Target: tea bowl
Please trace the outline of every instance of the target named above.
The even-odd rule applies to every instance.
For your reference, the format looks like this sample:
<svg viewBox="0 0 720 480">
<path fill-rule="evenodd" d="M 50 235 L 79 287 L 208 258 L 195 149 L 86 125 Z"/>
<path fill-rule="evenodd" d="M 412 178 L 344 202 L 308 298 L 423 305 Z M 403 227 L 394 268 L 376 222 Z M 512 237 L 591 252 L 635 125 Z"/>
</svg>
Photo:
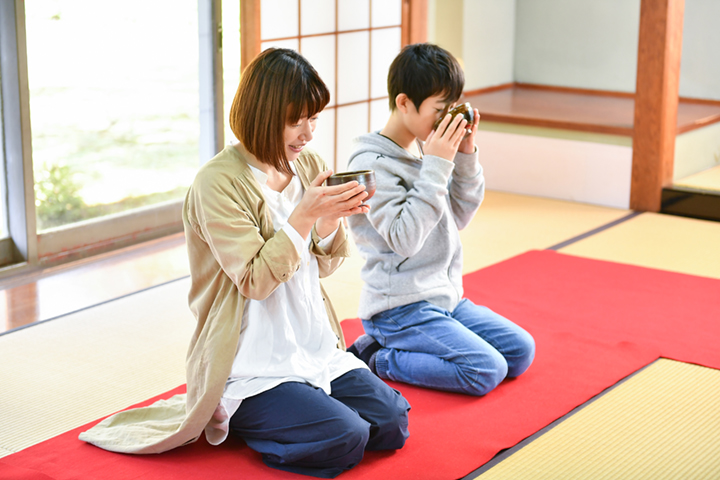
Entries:
<svg viewBox="0 0 720 480">
<path fill-rule="evenodd" d="M 457 115 L 463 115 L 463 116 L 467 122 L 467 129 L 466 136 L 470 133 L 474 119 L 474 110 L 469 102 L 465 102 L 456 106 L 453 108 L 448 110 L 447 108 L 442 112 L 440 116 L 433 125 L 433 129 L 436 130 L 441 122 L 448 113 L 452 115 L 452 119 Z"/>
<path fill-rule="evenodd" d="M 362 170 L 358 171 L 350 171 L 337 173 L 327 178 L 326 182 L 327 186 L 331 186 L 338 185 L 352 181 L 356 181 L 366 187 L 365 191 L 369 194 L 364 200 L 365 203 L 368 200 L 374 195 L 376 188 L 375 174 L 373 170 Z M 367 205 L 364 203 L 361 206 Z"/>
</svg>

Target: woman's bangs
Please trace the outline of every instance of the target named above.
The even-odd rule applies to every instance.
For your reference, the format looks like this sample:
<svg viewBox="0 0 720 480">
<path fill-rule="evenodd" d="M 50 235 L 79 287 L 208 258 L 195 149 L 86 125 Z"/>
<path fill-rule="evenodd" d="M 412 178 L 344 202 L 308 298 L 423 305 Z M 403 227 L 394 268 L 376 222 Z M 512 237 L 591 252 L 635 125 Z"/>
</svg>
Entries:
<svg viewBox="0 0 720 480">
<path fill-rule="evenodd" d="M 292 124 L 296 122 L 302 117 L 311 117 L 322 111 L 329 102 L 329 93 L 324 83 L 319 78 L 316 80 L 311 78 L 309 82 L 301 82 L 291 95 L 289 113 L 289 120 Z"/>
</svg>

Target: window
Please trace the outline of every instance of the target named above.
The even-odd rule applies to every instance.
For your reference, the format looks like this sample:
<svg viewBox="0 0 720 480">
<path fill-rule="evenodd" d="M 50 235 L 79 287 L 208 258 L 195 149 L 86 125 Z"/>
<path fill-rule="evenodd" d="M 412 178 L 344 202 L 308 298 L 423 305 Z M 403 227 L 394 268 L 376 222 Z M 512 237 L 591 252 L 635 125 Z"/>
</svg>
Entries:
<svg viewBox="0 0 720 480">
<path fill-rule="evenodd" d="M 260 50 L 275 46 L 294 49 L 306 57 L 319 73 L 331 92 L 330 104 L 322 113 L 311 145 L 335 171 L 344 171 L 353 148 L 352 141 L 357 136 L 383 127 L 389 115 L 387 92 L 387 74 L 389 65 L 401 49 L 402 0 L 261 0 Z M 270 16 L 263 12 L 274 12 Z"/>
<path fill-rule="evenodd" d="M 154 204 L 182 199 L 196 172 L 199 162 L 198 39 L 198 9 L 196 0 L 127 0 L 120 2 L 34 0 L 25 4 L 28 70 L 37 225 L 38 233 L 71 224 Z"/>
<path fill-rule="evenodd" d="M 222 87 L 220 49 L 221 0 L 131 0 L 110 4 L 88 0 L 0 0 L 0 58 L 2 62 L 2 157 L 7 175 L 0 178 L 0 196 L 9 201 L 0 208 L 0 229 L 8 234 L 7 250 L 14 253 L 7 259 L 0 240 L 0 264 L 50 265 L 180 231 L 182 200 L 199 166 L 222 146 L 223 131 L 217 127 L 222 113 Z"/>
<path fill-rule="evenodd" d="M 402 44 L 425 39 L 427 0 L 130 0 L 112 3 L 83 0 L 0 0 L 0 163 L 0 278 L 24 269 L 52 265 L 182 231 L 181 211 L 184 194 L 198 168 L 233 138 L 226 118 L 240 78 L 240 67 L 269 45 L 282 45 L 297 49 L 313 63 L 331 90 L 331 103 L 322 116 L 314 146 L 337 171 L 344 170 L 353 137 L 383 126 L 387 115 L 386 70 Z"/>
</svg>

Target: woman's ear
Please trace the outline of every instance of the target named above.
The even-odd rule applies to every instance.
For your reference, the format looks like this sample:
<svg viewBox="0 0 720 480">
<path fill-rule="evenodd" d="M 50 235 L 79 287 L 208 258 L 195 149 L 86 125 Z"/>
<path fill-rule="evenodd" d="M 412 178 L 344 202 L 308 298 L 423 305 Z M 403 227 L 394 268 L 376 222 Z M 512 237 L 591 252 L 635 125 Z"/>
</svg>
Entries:
<svg viewBox="0 0 720 480">
<path fill-rule="evenodd" d="M 403 93 L 399 93 L 396 97 L 395 101 L 397 109 L 404 114 L 408 114 L 408 102 L 412 102 L 411 101 L 407 95 Z"/>
</svg>

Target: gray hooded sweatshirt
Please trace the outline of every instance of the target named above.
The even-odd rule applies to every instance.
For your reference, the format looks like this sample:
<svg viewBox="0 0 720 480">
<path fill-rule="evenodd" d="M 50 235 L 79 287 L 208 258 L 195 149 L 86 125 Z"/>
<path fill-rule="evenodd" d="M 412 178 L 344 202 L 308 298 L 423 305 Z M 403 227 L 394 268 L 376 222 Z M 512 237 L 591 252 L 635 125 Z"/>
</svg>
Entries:
<svg viewBox="0 0 720 480">
<path fill-rule="evenodd" d="M 357 146 L 348 163 L 348 170 L 375 170 L 377 189 L 373 197 L 367 202 L 372 208 L 368 214 L 348 217 L 351 233 L 360 254 L 366 261 L 360 273 L 363 281 L 358 317 L 369 320 L 375 314 L 397 307 L 425 300 L 451 312 L 463 297 L 462 276 L 462 248 L 459 233 L 471 220 L 481 203 L 484 195 L 484 180 L 476 149 L 473 154 L 457 153 L 453 162 L 431 155 L 424 155 L 422 159 L 417 158 L 391 140 L 373 131 L 356 139 Z"/>
</svg>

